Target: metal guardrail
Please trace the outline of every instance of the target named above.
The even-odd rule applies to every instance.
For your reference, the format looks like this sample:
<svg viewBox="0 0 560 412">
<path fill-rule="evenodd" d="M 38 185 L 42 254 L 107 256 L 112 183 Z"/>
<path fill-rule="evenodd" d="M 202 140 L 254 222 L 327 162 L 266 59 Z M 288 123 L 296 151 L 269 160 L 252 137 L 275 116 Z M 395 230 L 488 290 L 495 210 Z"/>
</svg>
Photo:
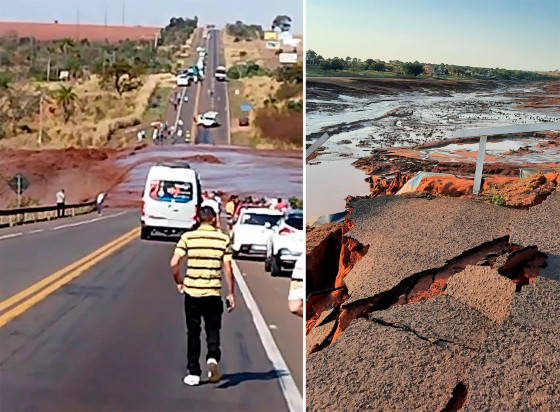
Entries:
<svg viewBox="0 0 560 412">
<path fill-rule="evenodd" d="M 57 205 L 52 206 L 38 206 L 22 208 L 0 210 L 0 227 L 13 226 L 26 223 L 38 221 L 56 219 L 57 217 Z M 65 216 L 74 216 L 89 213 L 95 210 L 96 206 L 96 201 L 82 203 L 65 205 L 64 210 Z"/>
</svg>

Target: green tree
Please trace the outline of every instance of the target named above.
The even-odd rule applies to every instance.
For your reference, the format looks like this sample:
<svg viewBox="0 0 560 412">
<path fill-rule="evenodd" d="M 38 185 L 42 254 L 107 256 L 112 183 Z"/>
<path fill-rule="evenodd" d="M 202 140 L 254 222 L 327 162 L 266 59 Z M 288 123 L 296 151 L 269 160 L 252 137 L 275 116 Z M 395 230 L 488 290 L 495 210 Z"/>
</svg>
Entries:
<svg viewBox="0 0 560 412">
<path fill-rule="evenodd" d="M 64 114 L 64 118 L 65 124 L 74 113 L 75 103 L 78 97 L 74 91 L 72 86 L 67 86 L 61 85 L 59 89 L 55 91 L 55 95 L 54 96 L 56 101 L 63 109 Z"/>
<path fill-rule="evenodd" d="M 308 60 L 309 64 L 313 65 L 316 64 L 317 57 L 317 53 L 316 52 L 312 50 L 308 50 L 306 53 L 306 56 Z"/>
<path fill-rule="evenodd" d="M 345 62 L 345 61 L 340 58 L 336 57 L 331 61 L 331 69 L 336 71 L 338 70 L 342 70 L 346 67 Z"/>
<path fill-rule="evenodd" d="M 332 69 L 331 61 L 327 60 L 322 60 L 319 66 L 320 70 L 327 71 Z"/>
<path fill-rule="evenodd" d="M 406 63 L 402 63 L 401 66 L 402 72 L 407 75 L 413 76 L 417 76 L 423 73 L 424 71 L 423 65 L 417 61 L 413 63 L 408 62 Z"/>
</svg>

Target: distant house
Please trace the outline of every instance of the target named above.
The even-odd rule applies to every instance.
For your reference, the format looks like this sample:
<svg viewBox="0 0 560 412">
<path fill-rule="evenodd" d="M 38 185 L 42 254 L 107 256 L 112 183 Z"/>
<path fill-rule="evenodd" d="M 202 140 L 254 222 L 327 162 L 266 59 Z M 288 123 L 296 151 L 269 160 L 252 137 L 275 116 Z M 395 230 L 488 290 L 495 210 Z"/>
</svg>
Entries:
<svg viewBox="0 0 560 412">
<path fill-rule="evenodd" d="M 425 73 L 430 76 L 433 76 L 434 72 L 434 67 L 431 65 L 424 65 L 423 68 Z"/>
</svg>

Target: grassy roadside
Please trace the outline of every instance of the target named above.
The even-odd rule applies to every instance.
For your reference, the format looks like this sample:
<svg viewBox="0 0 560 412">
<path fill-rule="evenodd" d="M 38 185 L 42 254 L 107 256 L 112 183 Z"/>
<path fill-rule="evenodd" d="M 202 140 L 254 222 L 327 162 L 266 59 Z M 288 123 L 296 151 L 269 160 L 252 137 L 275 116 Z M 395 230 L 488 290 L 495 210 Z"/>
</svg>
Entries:
<svg viewBox="0 0 560 412">
<path fill-rule="evenodd" d="M 338 77 L 342 78 L 347 77 L 357 78 L 355 77 L 366 78 L 385 78 L 408 79 L 423 79 L 446 80 L 470 80 L 456 75 L 447 75 L 443 77 L 431 76 L 424 74 L 415 77 L 402 74 L 398 74 L 394 72 L 384 71 L 382 72 L 369 70 L 355 71 L 346 70 L 332 71 L 334 70 L 324 71 L 317 66 L 312 66 L 306 65 L 306 77 Z"/>
</svg>

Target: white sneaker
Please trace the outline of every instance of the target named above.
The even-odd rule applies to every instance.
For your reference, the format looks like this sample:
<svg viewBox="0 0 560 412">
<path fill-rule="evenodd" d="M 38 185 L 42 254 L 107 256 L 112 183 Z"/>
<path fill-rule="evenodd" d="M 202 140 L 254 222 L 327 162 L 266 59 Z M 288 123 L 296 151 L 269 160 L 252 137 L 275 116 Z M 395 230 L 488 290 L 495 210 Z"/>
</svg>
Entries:
<svg viewBox="0 0 560 412">
<path fill-rule="evenodd" d="M 200 376 L 194 375 L 188 374 L 190 375 L 185 376 L 183 380 L 183 383 L 190 386 L 196 386 L 200 384 Z"/>
<path fill-rule="evenodd" d="M 215 359 L 211 358 L 207 359 L 207 364 L 209 369 L 208 374 L 208 378 L 210 382 L 215 383 L 219 382 L 221 378 L 221 376 L 218 367 L 218 363 Z"/>
</svg>

